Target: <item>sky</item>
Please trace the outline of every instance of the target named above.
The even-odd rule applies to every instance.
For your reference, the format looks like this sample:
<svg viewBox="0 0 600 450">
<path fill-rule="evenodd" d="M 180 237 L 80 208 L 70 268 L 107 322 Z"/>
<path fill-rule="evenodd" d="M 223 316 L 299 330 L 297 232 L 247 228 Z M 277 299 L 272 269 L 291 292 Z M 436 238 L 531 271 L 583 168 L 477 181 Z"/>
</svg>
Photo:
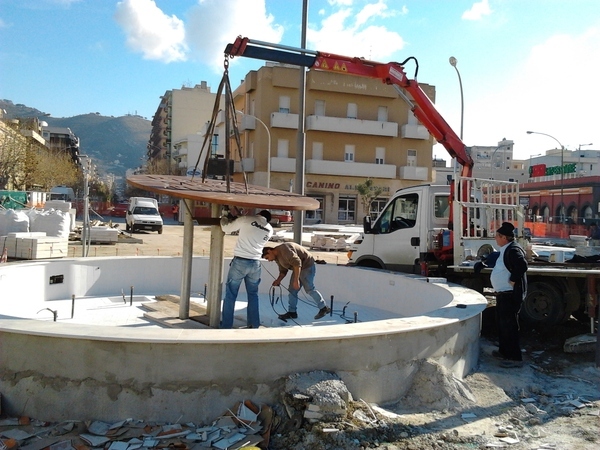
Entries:
<svg viewBox="0 0 600 450">
<path fill-rule="evenodd" d="M 412 55 L 419 63 L 418 81 L 436 86 L 436 108 L 467 146 L 495 146 L 504 138 L 514 141 L 514 157 L 524 159 L 561 146 L 570 150 L 600 148 L 599 106 L 600 102 L 600 8 L 595 0 L 306 0 L 308 6 L 307 49 L 360 57 L 382 62 L 401 61 Z M 303 0 L 0 0 L 0 98 L 34 107 L 57 118 L 96 112 L 110 117 L 136 113 L 151 120 L 165 91 L 207 82 L 215 93 L 224 73 L 224 48 L 240 34 L 253 39 L 300 48 Z M 265 62 L 246 58 L 235 58 L 230 62 L 229 76 L 234 90 L 249 70 L 257 70 Z M 450 160 L 444 148 L 435 144 L 434 157 Z M 414 65 L 407 64 L 406 74 L 414 78 Z M 456 69 L 448 63 L 451 56 L 457 59 Z M 527 129 L 541 134 L 527 134 Z"/>
</svg>

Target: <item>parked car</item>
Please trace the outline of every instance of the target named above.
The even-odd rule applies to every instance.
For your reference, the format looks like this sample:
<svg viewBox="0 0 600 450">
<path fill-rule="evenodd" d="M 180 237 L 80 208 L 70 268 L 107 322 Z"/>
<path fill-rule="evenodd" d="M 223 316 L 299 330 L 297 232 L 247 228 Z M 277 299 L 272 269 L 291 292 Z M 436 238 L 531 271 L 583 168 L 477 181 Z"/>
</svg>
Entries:
<svg viewBox="0 0 600 450">
<path fill-rule="evenodd" d="M 275 226 L 279 226 L 282 223 L 288 223 L 293 222 L 293 217 L 291 212 L 286 210 L 270 210 L 272 216 L 271 221 L 270 223 Z"/>
<path fill-rule="evenodd" d="M 110 210 L 110 216 L 115 217 L 125 217 L 128 207 L 128 203 L 116 203 Z"/>
</svg>

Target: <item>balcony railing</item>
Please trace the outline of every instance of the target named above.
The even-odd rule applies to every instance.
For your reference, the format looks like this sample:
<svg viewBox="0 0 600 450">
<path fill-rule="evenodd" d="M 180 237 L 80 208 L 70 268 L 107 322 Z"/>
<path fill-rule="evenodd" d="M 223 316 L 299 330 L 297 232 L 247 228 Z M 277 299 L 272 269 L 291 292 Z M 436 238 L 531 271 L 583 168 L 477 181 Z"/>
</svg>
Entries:
<svg viewBox="0 0 600 450">
<path fill-rule="evenodd" d="M 398 137 L 398 124 L 394 122 L 387 122 L 346 118 L 310 115 L 306 117 L 306 130 L 334 132 L 354 134 L 358 134 L 391 137 Z"/>
<path fill-rule="evenodd" d="M 401 127 L 401 138 L 428 140 L 429 138 L 429 133 L 425 126 L 417 124 L 406 124 Z"/>
</svg>

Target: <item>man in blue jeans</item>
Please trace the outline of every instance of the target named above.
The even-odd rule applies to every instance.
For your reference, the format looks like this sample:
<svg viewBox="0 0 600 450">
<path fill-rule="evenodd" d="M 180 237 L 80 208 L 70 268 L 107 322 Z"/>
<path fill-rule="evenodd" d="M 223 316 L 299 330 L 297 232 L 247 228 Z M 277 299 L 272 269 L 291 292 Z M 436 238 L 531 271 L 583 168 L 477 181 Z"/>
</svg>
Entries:
<svg viewBox="0 0 600 450">
<path fill-rule="evenodd" d="M 271 219 L 270 211 L 263 210 L 256 215 L 235 217 L 228 215 L 221 217 L 221 228 L 226 233 L 238 231 L 239 235 L 234 251 L 234 257 L 231 261 L 226 284 L 226 290 L 222 313 L 221 328 L 228 329 L 232 328 L 236 300 L 241 283 L 244 281 L 247 293 L 248 302 L 247 309 L 247 322 L 248 328 L 258 328 L 260 324 L 258 297 L 258 290 L 261 274 L 261 260 L 263 248 L 273 234 L 273 228 L 269 223 Z"/>
<path fill-rule="evenodd" d="M 315 261 L 313 257 L 304 247 L 292 242 L 288 242 L 274 247 L 265 247 L 262 252 L 263 257 L 269 261 L 275 261 L 279 268 L 279 277 L 271 284 L 278 287 L 290 269 L 292 273 L 289 286 L 289 297 L 288 312 L 279 316 L 279 320 L 295 319 L 298 317 L 297 313 L 298 293 L 302 287 L 315 304 L 319 310 L 314 319 L 320 319 L 330 312 L 330 308 L 327 307 L 323 298 L 319 291 L 314 287 L 314 279 L 316 272 Z"/>
</svg>

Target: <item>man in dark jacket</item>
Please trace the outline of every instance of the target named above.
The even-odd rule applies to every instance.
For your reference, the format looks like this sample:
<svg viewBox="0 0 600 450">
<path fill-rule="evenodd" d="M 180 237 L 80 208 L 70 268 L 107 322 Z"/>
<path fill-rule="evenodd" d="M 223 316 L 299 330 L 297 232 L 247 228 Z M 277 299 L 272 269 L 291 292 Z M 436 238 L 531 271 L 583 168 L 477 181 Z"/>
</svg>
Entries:
<svg viewBox="0 0 600 450">
<path fill-rule="evenodd" d="M 496 293 L 496 314 L 498 331 L 499 349 L 492 352 L 493 356 L 502 360 L 501 367 L 519 367 L 523 365 L 519 339 L 519 331 L 518 314 L 527 291 L 527 281 L 526 272 L 528 268 L 524 250 L 514 241 L 514 226 L 508 222 L 503 222 L 501 227 L 497 230 L 495 238 L 499 250 L 499 254 L 492 271 L 490 281 Z"/>
</svg>

